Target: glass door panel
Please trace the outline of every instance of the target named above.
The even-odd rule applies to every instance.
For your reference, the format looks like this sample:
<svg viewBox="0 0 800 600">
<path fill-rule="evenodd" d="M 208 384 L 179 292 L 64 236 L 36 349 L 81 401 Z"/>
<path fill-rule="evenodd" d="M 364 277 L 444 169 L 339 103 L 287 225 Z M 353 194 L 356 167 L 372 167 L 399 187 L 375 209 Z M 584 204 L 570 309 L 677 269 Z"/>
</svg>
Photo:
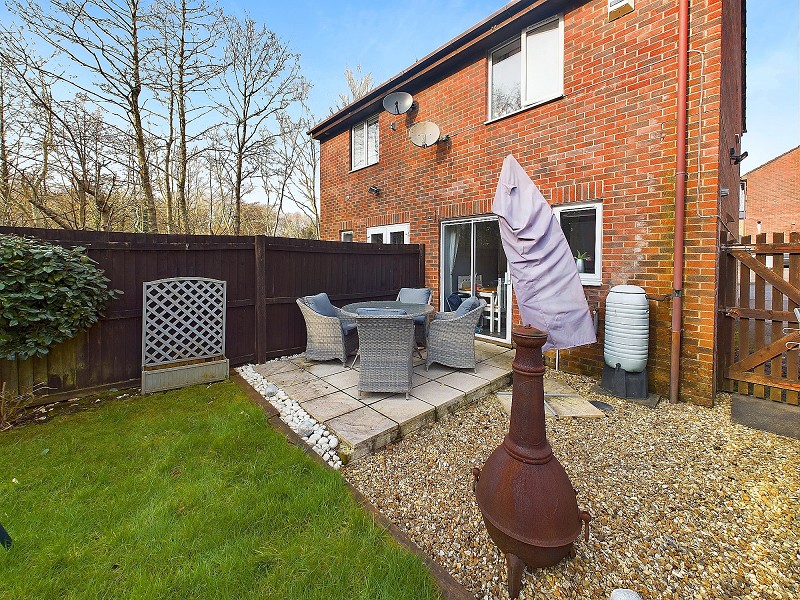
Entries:
<svg viewBox="0 0 800 600">
<path fill-rule="evenodd" d="M 474 222 L 475 249 L 474 256 L 474 294 L 485 300 L 487 304 L 481 324 L 482 334 L 494 337 L 506 338 L 505 327 L 508 321 L 505 311 L 507 305 L 505 301 L 506 297 L 507 260 L 503 249 L 498 222 L 495 220 Z"/>
<path fill-rule="evenodd" d="M 455 310 L 458 303 L 457 297 L 469 297 L 472 286 L 471 274 L 472 270 L 472 235 L 470 223 L 444 224 L 443 235 L 444 250 L 443 255 L 441 297 L 443 298 L 445 310 Z"/>
<path fill-rule="evenodd" d="M 484 299 L 487 304 L 477 332 L 480 335 L 509 341 L 508 326 L 510 319 L 510 281 L 507 262 L 499 232 L 497 219 L 482 219 L 469 221 L 443 224 L 442 233 L 442 272 L 441 293 L 443 310 L 454 310 L 461 299 L 474 295 Z"/>
</svg>

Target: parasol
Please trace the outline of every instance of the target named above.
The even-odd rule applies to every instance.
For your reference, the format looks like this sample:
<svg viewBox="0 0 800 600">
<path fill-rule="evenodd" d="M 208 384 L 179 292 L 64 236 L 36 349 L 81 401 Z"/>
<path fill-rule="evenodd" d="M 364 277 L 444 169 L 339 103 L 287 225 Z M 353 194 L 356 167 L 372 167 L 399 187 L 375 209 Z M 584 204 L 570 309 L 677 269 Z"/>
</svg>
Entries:
<svg viewBox="0 0 800 600">
<path fill-rule="evenodd" d="M 596 342 L 594 325 L 573 256 L 559 223 L 548 204 L 536 186 L 513 156 L 509 154 L 504 161 L 492 209 L 499 217 L 500 231 L 504 249 L 509 262 L 513 286 L 523 324 L 532 326 L 547 333 L 548 339 L 542 350 L 569 348 Z"/>
</svg>

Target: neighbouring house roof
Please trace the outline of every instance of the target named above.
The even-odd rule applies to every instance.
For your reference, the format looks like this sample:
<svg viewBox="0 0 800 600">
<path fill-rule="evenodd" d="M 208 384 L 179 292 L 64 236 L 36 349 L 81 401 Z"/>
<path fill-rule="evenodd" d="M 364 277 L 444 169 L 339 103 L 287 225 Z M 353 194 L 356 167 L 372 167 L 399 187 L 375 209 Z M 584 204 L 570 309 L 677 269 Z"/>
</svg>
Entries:
<svg viewBox="0 0 800 600">
<path fill-rule="evenodd" d="M 800 154 L 800 146 L 798 146 L 782 154 L 777 156 L 761 165 L 742 175 L 740 179 L 746 180 L 750 176 L 755 173 L 771 166 L 773 163 L 791 155 L 794 153 Z"/>
<path fill-rule="evenodd" d="M 425 88 L 438 78 L 453 72 L 477 53 L 483 53 L 513 35 L 513 31 L 536 22 L 569 6 L 577 6 L 590 0 L 514 0 L 479 23 L 432 52 L 392 78 L 376 87 L 363 97 L 358 99 L 314 126 L 309 132 L 312 138 L 322 140 L 343 130 L 380 110 L 383 97 L 394 91 L 415 92 Z"/>
</svg>

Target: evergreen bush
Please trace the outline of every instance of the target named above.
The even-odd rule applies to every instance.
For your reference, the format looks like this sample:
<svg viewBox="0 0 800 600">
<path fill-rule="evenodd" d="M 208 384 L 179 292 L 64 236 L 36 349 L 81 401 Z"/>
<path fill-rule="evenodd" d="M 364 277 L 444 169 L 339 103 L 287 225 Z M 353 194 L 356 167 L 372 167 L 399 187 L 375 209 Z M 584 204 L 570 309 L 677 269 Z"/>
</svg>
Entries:
<svg viewBox="0 0 800 600">
<path fill-rule="evenodd" d="M 71 338 L 98 321 L 107 302 L 120 295 L 121 291 L 108 289 L 109 281 L 81 247 L 67 248 L 35 239 L 0 234 L 0 358 L 24 360 L 35 355 L 44 356 L 53 345 Z"/>
</svg>

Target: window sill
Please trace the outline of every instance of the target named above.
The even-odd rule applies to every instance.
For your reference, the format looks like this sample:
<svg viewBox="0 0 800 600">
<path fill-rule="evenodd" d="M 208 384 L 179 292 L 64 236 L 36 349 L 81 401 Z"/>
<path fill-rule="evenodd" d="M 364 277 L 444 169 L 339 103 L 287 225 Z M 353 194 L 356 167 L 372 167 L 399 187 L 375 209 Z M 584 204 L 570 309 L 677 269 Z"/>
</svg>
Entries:
<svg viewBox="0 0 800 600">
<path fill-rule="evenodd" d="M 364 166 L 349 170 L 348 174 L 363 170 L 376 165 L 380 163 L 376 161 L 375 163 L 372 163 Z"/>
<path fill-rule="evenodd" d="M 581 277 L 581 282 L 582 286 L 587 287 L 597 287 L 602 286 L 602 281 L 598 278 L 585 278 Z"/>
<path fill-rule="evenodd" d="M 501 116 L 490 119 L 484 122 L 484 125 L 488 125 L 519 114 L 534 108 L 553 102 L 566 98 L 564 94 L 525 106 L 517 110 Z"/>
</svg>

